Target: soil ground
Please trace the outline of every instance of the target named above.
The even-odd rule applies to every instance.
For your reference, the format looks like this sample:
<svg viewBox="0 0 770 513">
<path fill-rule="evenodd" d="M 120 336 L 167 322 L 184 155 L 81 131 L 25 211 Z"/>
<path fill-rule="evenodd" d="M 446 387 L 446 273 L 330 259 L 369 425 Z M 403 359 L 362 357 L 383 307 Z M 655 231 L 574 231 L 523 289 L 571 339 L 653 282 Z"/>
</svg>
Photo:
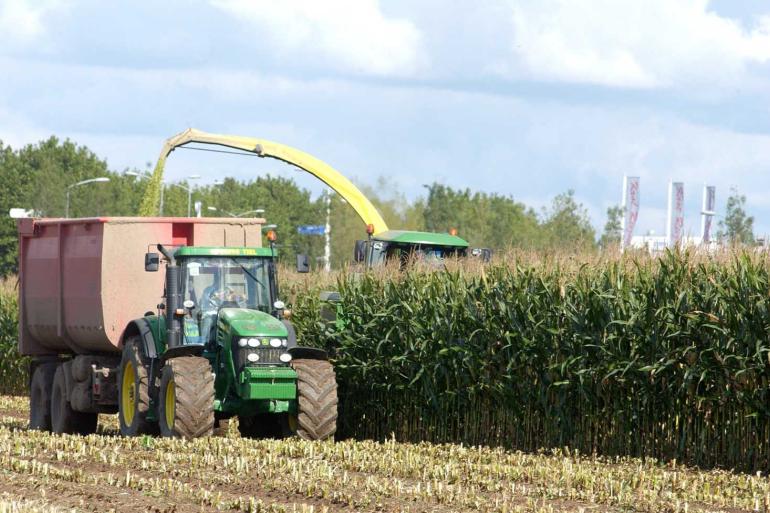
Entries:
<svg viewBox="0 0 770 513">
<path fill-rule="evenodd" d="M 139 511 L 177 513 L 208 511 L 327 512 L 345 511 L 418 512 L 473 511 L 525 512 L 706 511 L 711 512 L 766 511 L 770 510 L 770 480 L 760 475 L 744 475 L 721 471 L 703 471 L 650 461 L 588 457 L 557 451 L 532 455 L 492 448 L 368 441 L 307 442 L 299 439 L 253 440 L 240 438 L 234 421 L 225 436 L 189 441 L 151 437 L 123 438 L 118 435 L 115 416 L 101 416 L 97 434 L 86 437 L 27 431 L 27 398 L 0 396 L 0 511 Z"/>
</svg>

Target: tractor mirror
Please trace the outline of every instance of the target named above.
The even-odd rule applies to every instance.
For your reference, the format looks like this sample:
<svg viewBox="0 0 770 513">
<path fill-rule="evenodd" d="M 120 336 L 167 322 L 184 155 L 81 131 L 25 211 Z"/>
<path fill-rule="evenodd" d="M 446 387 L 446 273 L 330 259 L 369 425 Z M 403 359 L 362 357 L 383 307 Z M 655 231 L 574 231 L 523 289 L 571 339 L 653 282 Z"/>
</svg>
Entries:
<svg viewBox="0 0 770 513">
<path fill-rule="evenodd" d="M 159 268 L 159 264 L 160 260 L 159 255 L 160 254 L 156 253 L 149 252 L 145 254 L 145 272 L 157 272 Z"/>
<path fill-rule="evenodd" d="M 366 242 L 368 241 L 362 240 L 356 240 L 354 250 L 354 262 L 360 263 L 365 261 L 366 253 Z"/>
<path fill-rule="evenodd" d="M 308 255 L 304 254 L 298 254 L 296 258 L 297 258 L 297 273 L 308 273 L 310 270 L 310 265 Z"/>
</svg>

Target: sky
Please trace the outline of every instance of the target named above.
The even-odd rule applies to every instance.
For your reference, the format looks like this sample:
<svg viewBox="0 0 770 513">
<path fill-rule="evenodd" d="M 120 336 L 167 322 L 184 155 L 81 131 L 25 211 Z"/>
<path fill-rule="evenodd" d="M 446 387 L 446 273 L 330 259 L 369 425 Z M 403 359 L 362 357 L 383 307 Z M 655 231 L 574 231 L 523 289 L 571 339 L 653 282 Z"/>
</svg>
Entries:
<svg viewBox="0 0 770 513">
<path fill-rule="evenodd" d="M 699 234 L 702 186 L 716 185 L 719 214 L 732 187 L 745 196 L 759 236 L 770 232 L 770 3 L 764 0 L 489 0 L 469 3 L 446 0 L 216 0 L 108 2 L 93 0 L 0 0 L 0 140 L 16 148 L 54 135 L 86 145 L 116 169 L 143 168 L 156 159 L 164 140 L 188 127 L 275 140 L 312 153 L 359 183 L 373 185 L 381 175 L 412 199 L 425 193 L 424 184 L 439 182 L 454 187 L 508 195 L 538 210 L 569 188 L 587 208 L 594 226 L 601 232 L 608 207 L 620 203 L 623 174 L 640 177 L 641 208 L 635 233 L 665 233 L 666 193 L 669 180 L 685 182 L 686 231 Z M 322 190 L 316 179 L 272 160 L 180 150 L 169 158 L 166 174 L 172 180 L 199 173 L 203 184 L 227 176 L 245 180 L 268 174 L 290 177 L 317 194 Z"/>
</svg>

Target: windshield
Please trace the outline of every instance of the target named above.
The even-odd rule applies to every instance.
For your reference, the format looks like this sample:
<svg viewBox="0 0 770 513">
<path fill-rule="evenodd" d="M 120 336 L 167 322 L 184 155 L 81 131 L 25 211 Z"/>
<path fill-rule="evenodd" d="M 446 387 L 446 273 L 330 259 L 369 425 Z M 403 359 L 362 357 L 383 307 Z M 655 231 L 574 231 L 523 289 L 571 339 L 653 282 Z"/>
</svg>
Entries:
<svg viewBox="0 0 770 513">
<path fill-rule="evenodd" d="M 194 309 L 202 313 L 215 312 L 222 307 L 248 308 L 267 312 L 271 311 L 269 272 L 269 259 L 249 257 L 189 257 L 184 264 L 184 299 L 194 302 Z"/>
</svg>

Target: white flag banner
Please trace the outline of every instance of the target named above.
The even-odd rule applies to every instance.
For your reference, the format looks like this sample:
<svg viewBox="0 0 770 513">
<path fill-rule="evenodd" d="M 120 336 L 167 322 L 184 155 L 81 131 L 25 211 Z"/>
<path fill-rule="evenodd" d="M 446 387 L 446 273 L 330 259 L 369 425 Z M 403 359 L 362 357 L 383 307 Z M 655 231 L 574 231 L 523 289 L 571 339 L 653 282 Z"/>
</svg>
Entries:
<svg viewBox="0 0 770 513">
<path fill-rule="evenodd" d="M 712 226 L 715 208 L 715 186 L 704 186 L 704 194 L 702 208 L 702 243 L 706 244 L 711 241 L 711 236 Z"/>
<path fill-rule="evenodd" d="M 638 217 L 640 201 L 639 196 L 639 177 L 624 177 L 624 183 L 623 200 L 622 204 L 624 212 L 623 223 L 622 247 L 627 247 L 631 244 L 634 228 Z"/>
<path fill-rule="evenodd" d="M 683 235 L 684 213 L 684 186 L 683 182 L 669 182 L 668 214 L 667 237 L 669 246 L 680 245 Z"/>
</svg>

